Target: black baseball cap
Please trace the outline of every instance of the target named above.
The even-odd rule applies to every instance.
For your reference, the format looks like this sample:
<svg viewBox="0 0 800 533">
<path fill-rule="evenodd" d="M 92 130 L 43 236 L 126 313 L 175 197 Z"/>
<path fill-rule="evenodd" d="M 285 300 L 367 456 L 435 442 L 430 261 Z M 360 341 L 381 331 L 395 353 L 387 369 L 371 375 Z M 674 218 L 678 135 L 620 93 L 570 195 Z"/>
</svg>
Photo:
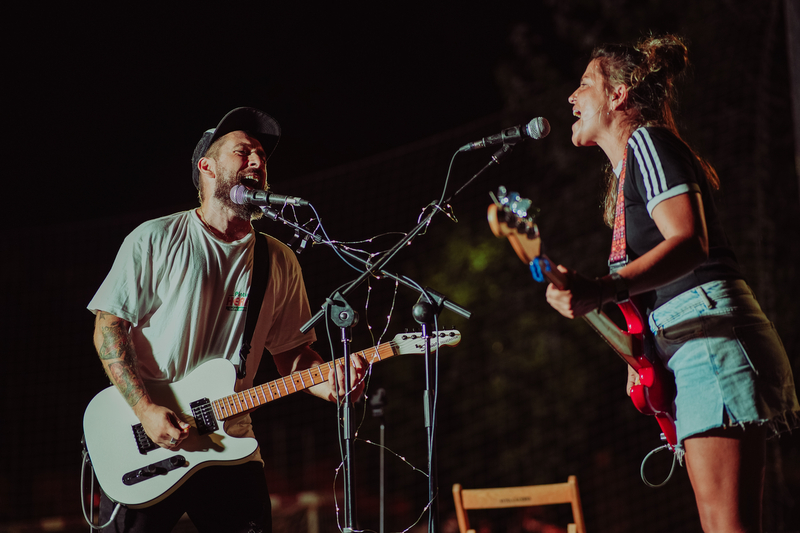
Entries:
<svg viewBox="0 0 800 533">
<path fill-rule="evenodd" d="M 231 132 L 240 130 L 257 139 L 261 144 L 268 158 L 274 150 L 280 138 L 281 129 L 276 120 L 268 114 L 254 108 L 246 107 L 239 107 L 227 113 L 215 128 L 207 130 L 196 145 L 192 159 L 192 177 L 195 187 L 199 187 L 199 171 L 197 167 L 198 162 L 207 152 L 210 146 L 219 138 Z"/>
</svg>

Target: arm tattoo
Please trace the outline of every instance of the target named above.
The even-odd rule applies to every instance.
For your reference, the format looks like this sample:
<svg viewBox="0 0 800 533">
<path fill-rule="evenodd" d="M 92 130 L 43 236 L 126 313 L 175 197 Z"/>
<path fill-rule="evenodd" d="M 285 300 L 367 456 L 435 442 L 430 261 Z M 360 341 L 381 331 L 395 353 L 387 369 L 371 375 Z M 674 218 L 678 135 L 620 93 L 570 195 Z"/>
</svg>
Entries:
<svg viewBox="0 0 800 533">
<path fill-rule="evenodd" d="M 129 405 L 133 406 L 146 394 L 142 383 L 137 374 L 136 355 L 130 334 L 124 321 L 117 318 L 107 320 L 114 315 L 99 311 L 97 321 L 103 322 L 100 328 L 102 340 L 97 349 L 100 358 L 110 379 L 118 388 Z"/>
</svg>

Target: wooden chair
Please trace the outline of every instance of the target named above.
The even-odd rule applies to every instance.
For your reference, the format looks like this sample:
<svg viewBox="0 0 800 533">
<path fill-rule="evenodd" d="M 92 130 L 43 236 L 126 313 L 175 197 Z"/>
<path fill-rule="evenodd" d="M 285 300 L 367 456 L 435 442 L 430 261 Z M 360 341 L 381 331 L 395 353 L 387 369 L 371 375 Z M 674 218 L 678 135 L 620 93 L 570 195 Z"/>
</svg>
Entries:
<svg viewBox="0 0 800 533">
<path fill-rule="evenodd" d="M 470 509 L 494 509 L 516 507 L 528 507 L 570 503 L 572 508 L 573 522 L 568 525 L 567 533 L 585 533 L 585 528 L 576 475 L 569 477 L 566 483 L 512 487 L 477 489 L 463 489 L 460 484 L 453 485 L 453 494 L 460 533 L 475 533 L 470 528 L 468 517 L 466 511 Z"/>
</svg>

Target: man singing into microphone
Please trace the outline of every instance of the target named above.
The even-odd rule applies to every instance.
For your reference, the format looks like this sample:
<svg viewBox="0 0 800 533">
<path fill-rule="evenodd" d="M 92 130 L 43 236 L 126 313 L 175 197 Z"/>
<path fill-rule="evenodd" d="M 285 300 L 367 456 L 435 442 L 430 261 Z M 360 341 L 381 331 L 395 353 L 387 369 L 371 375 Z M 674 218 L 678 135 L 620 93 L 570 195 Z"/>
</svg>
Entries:
<svg viewBox="0 0 800 533">
<path fill-rule="evenodd" d="M 156 445 L 178 452 L 191 429 L 170 408 L 157 404 L 148 393 L 149 382 L 177 382 L 208 359 L 225 358 L 238 365 L 241 345 L 252 340 L 252 347 L 243 369 L 245 375 L 236 381 L 236 391 L 251 388 L 264 348 L 270 352 L 281 375 L 321 364 L 323 360 L 309 345 L 316 340 L 313 330 L 303 335 L 299 330 L 311 317 L 300 267 L 294 254 L 275 238 L 255 232 L 250 222 L 263 214 L 257 205 L 238 205 L 230 199 L 230 189 L 241 185 L 258 190 L 266 188 L 266 161 L 279 141 L 280 127 L 272 117 L 254 108 L 237 108 L 226 114 L 215 128 L 205 132 L 194 150 L 192 176 L 200 198 L 199 208 L 145 222 L 128 235 L 119 251 L 111 271 L 88 306 L 96 315 L 94 342 L 105 371 L 143 425 L 145 432 Z M 152 505 L 137 509 L 121 508 L 105 531 L 124 532 L 169 532 L 186 512 L 200 532 L 271 531 L 270 503 L 261 457 L 257 451 L 252 460 L 237 466 L 208 466 L 191 475 L 174 493 Z M 241 298 L 250 294 L 257 238 L 267 244 L 269 260 L 255 266 L 266 270 L 266 289 L 262 302 Z M 313 394 L 332 401 L 345 395 L 344 375 L 331 372 L 327 381 L 307 389 Z M 246 414 L 225 421 L 224 431 L 232 437 L 254 437 L 250 416 Z M 349 381 L 355 385 L 350 398 L 359 398 L 367 365 L 363 358 L 354 358 Z M 247 311 L 258 313 L 258 321 L 251 339 L 244 339 Z M 116 505 L 103 493 L 100 521 L 106 524 Z"/>
</svg>

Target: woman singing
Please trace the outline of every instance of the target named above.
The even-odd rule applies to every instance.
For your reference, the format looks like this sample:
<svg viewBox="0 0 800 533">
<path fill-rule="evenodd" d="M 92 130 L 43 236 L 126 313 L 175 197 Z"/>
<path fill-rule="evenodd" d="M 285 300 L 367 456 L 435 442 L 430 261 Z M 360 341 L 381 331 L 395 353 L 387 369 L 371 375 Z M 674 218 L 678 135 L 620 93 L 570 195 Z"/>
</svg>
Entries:
<svg viewBox="0 0 800 533">
<path fill-rule="evenodd" d="M 679 37 L 648 37 L 633 46 L 607 45 L 596 48 L 576 91 L 568 98 L 577 121 L 572 125 L 572 142 L 577 146 L 600 146 L 611 163 L 605 205 L 605 220 L 615 230 L 610 263 L 612 273 L 594 282 L 558 266 L 570 278 L 569 291 L 549 285 L 546 300 L 565 317 L 581 316 L 607 302 L 621 302 L 636 294 L 637 305 L 646 309 L 657 355 L 676 380 L 675 416 L 679 442 L 685 451 L 686 464 L 704 531 L 760 532 L 766 438 L 800 425 L 800 411 L 788 358 L 776 330 L 761 310 L 743 276 L 722 229 L 710 192 L 720 184 L 715 171 L 680 138 L 671 112 L 675 79 L 687 66 L 687 49 Z M 629 374 L 628 390 L 636 376 Z"/>
</svg>

